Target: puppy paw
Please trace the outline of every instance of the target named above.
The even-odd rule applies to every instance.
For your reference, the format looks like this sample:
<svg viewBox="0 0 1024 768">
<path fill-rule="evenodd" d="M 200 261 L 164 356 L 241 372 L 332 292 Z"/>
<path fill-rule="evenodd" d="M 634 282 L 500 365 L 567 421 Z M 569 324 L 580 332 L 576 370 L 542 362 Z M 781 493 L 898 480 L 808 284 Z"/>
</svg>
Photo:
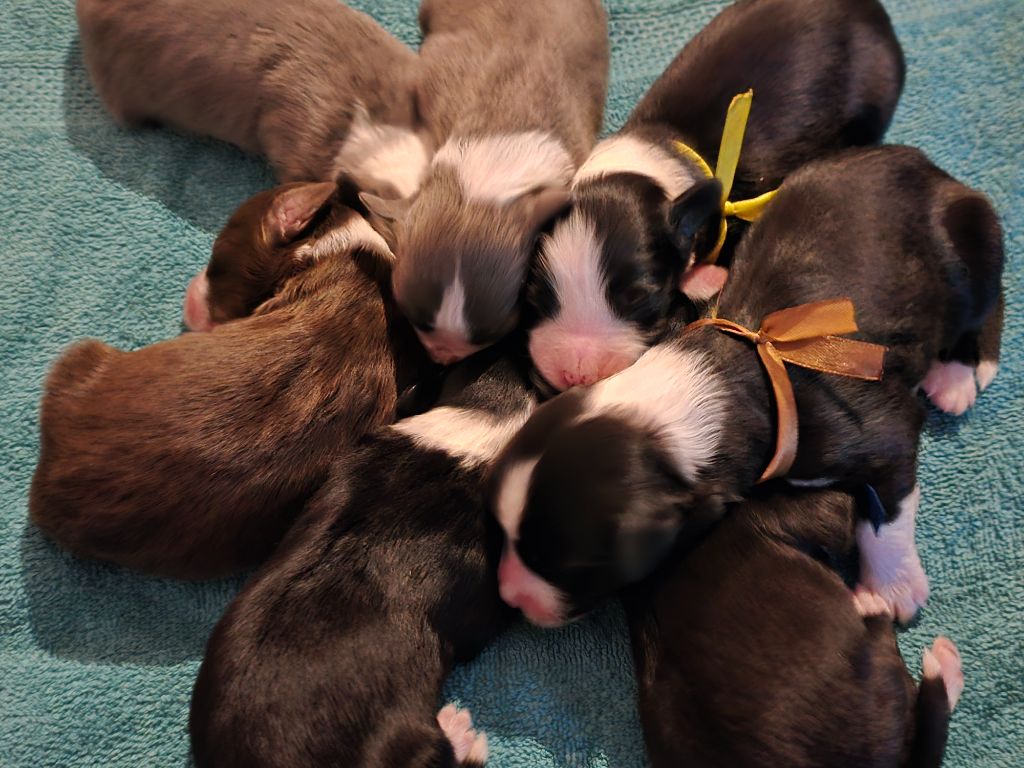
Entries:
<svg viewBox="0 0 1024 768">
<path fill-rule="evenodd" d="M 979 364 L 975 372 L 978 390 L 980 392 L 984 391 L 992 382 L 998 373 L 999 367 L 998 362 L 987 360 L 983 360 Z"/>
<path fill-rule="evenodd" d="M 857 592 L 870 593 L 874 599 L 883 601 L 886 607 L 885 612 L 894 617 L 902 624 L 907 624 L 915 617 L 919 610 L 927 601 L 929 590 L 928 580 L 918 560 L 915 564 L 904 564 L 900 574 L 893 579 L 883 582 L 868 575 L 857 588 Z M 860 602 L 864 604 L 867 598 L 862 598 Z"/>
<path fill-rule="evenodd" d="M 920 386 L 934 405 L 944 412 L 960 416 L 973 405 L 977 396 L 977 388 L 974 369 L 959 362 L 952 361 L 947 363 L 934 362 Z"/>
<path fill-rule="evenodd" d="M 933 643 L 931 649 L 925 649 L 923 656 L 922 668 L 924 677 L 934 679 L 941 678 L 945 686 L 951 712 L 962 694 L 965 685 L 960 654 L 954 643 L 946 637 L 940 636 Z"/>
<path fill-rule="evenodd" d="M 456 761 L 460 764 L 466 763 L 482 765 L 486 762 L 488 754 L 488 747 L 486 735 L 473 729 L 471 716 L 468 710 L 461 710 L 452 704 L 448 704 L 437 714 L 437 722 L 452 745 L 456 757 Z"/>
<path fill-rule="evenodd" d="M 859 585 L 852 593 L 854 606 L 860 616 L 867 618 L 875 616 L 884 616 L 892 620 L 893 614 L 890 605 L 879 595 L 866 589 Z"/>
</svg>

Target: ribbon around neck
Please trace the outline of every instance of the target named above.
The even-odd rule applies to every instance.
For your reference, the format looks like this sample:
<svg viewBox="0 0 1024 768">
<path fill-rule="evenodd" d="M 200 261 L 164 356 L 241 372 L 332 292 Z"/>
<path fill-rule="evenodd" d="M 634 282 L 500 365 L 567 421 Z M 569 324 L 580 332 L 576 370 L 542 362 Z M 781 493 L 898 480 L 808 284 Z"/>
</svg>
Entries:
<svg viewBox="0 0 1024 768">
<path fill-rule="evenodd" d="M 737 323 L 716 317 L 698 320 L 687 326 L 687 330 L 708 326 L 713 326 L 724 332 L 741 337 L 754 344 L 771 383 L 776 410 L 777 434 L 775 453 L 758 481 L 762 482 L 786 475 L 796 456 L 798 441 L 798 413 L 791 382 L 785 367 L 785 362 L 824 373 L 872 381 L 882 380 L 886 346 L 839 337 L 857 331 L 853 302 L 847 297 L 800 305 L 771 313 L 764 318 L 758 331 L 752 331 Z"/>
<path fill-rule="evenodd" d="M 777 190 L 773 190 L 751 199 L 732 202 L 728 200 L 732 187 L 753 99 L 753 89 L 737 95 L 731 100 L 725 120 L 716 167 L 714 173 L 698 152 L 681 141 L 673 142 L 677 151 L 698 165 L 707 178 L 717 178 L 722 184 L 722 209 L 723 215 L 716 244 L 704 261 L 713 264 L 717 260 L 725 241 L 727 233 L 726 217 L 736 217 L 746 221 L 753 221 L 759 218 Z"/>
</svg>

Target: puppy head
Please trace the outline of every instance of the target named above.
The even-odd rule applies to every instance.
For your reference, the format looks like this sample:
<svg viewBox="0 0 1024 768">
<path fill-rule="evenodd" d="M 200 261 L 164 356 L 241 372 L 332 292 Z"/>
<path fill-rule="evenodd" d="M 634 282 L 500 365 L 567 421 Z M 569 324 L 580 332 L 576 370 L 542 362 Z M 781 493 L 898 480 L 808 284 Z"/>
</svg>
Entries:
<svg viewBox="0 0 1024 768">
<path fill-rule="evenodd" d="M 257 306 L 272 296 L 284 280 L 310 264 L 299 244 L 307 240 L 317 216 L 329 207 L 336 190 L 334 182 L 285 184 L 259 193 L 244 202 L 234 213 L 215 241 L 209 263 L 189 284 L 184 301 L 184 323 L 192 331 L 207 331 L 219 324 L 250 315 Z"/>
<path fill-rule="evenodd" d="M 415 200 L 408 203 L 395 235 L 397 261 L 393 276 L 393 292 L 399 308 L 412 323 L 429 354 L 438 363 L 451 364 L 501 339 L 517 326 L 519 319 L 519 300 L 532 254 L 542 231 L 567 207 L 568 191 L 558 187 L 541 187 L 507 200 L 472 199 L 461 187 L 455 171 L 443 167 L 434 169 Z M 400 212 L 383 208 L 372 199 L 363 199 L 377 215 L 397 218 Z"/>
<path fill-rule="evenodd" d="M 650 574 L 685 530 L 686 535 L 702 529 L 720 514 L 721 504 L 715 499 L 702 497 L 674 468 L 667 451 L 657 436 L 616 414 L 585 415 L 579 401 L 564 401 L 570 392 L 542 405 L 495 465 L 490 492 L 491 507 L 507 537 L 498 575 L 501 597 L 539 626 L 557 626 L 583 615 L 621 588 Z"/>
<path fill-rule="evenodd" d="M 714 180 L 698 182 L 674 201 L 668 201 L 661 187 L 646 177 L 633 174 L 618 174 L 582 182 L 574 189 L 572 213 L 556 223 L 550 235 L 544 238 L 527 294 L 534 324 L 530 332 L 530 354 L 541 376 L 556 390 L 595 383 L 628 367 L 653 343 L 680 302 L 679 290 L 696 247 L 720 221 L 720 184 Z"/>
</svg>

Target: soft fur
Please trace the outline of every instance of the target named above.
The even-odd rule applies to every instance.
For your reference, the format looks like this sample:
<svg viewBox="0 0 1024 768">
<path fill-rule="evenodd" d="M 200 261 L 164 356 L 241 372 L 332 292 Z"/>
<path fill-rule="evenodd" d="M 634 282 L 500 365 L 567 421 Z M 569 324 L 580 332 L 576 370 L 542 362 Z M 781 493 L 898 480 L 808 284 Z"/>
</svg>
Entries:
<svg viewBox="0 0 1024 768">
<path fill-rule="evenodd" d="M 418 198 L 398 207 L 368 196 L 365 201 L 377 214 L 395 221 L 395 250 L 399 260 L 394 279 L 395 299 L 418 330 L 425 345 L 437 362 L 450 363 L 494 342 L 515 328 L 519 317 L 519 297 L 539 234 L 565 208 L 572 172 L 590 150 L 600 127 L 608 76 L 608 41 L 605 13 L 598 0 L 493 0 L 484 3 L 461 0 L 426 0 L 419 15 L 425 36 L 421 51 L 423 75 L 418 100 L 424 123 L 439 149 L 425 176 Z M 442 314 L 443 305 L 456 308 Z"/>
<path fill-rule="evenodd" d="M 247 151 L 265 155 L 281 180 L 333 180 L 341 170 L 359 177 L 364 187 L 392 197 L 414 193 L 430 153 L 416 134 L 415 88 L 419 72 L 417 55 L 367 16 L 335 0 L 305 0 L 283 3 L 273 0 L 220 0 L 212 4 L 201 0 L 77 0 L 77 12 L 85 62 L 99 94 L 116 119 L 127 124 L 155 123 L 227 141 Z"/>
<path fill-rule="evenodd" d="M 495 572 L 501 538 L 483 507 L 484 470 L 502 444 L 526 418 L 533 404 L 518 363 L 511 357 L 497 359 L 496 348 L 457 366 L 445 382 L 438 409 L 378 431 L 335 462 L 328 479 L 269 563 L 245 586 L 214 631 L 193 693 L 190 727 L 197 766 L 287 768 L 312 765 L 438 768 L 482 763 L 480 736 L 452 739 L 449 707 L 435 720 L 442 683 L 455 662 L 471 659 L 511 618 L 498 596 Z M 495 438 L 467 447 L 457 434 L 444 428 L 452 419 Z"/>
<path fill-rule="evenodd" d="M 630 591 L 625 599 L 637 671 L 641 719 L 652 768 L 774 766 L 793 768 L 854 768 L 941 765 L 950 713 L 964 686 L 956 647 L 943 637 L 925 654 L 924 675 L 919 688 L 910 677 L 898 651 L 890 616 L 858 603 L 833 568 L 843 565 L 854 549 L 855 504 L 851 495 L 835 492 L 797 492 L 777 486 L 732 509 L 727 518 L 690 551 L 678 552 L 649 580 Z"/>
<path fill-rule="evenodd" d="M 387 292 L 392 255 L 374 242 L 357 242 L 297 269 L 251 317 L 228 323 L 208 333 L 191 333 L 135 351 L 125 353 L 93 339 L 77 343 L 62 355 L 49 374 L 41 410 L 41 451 L 30 494 L 30 518 L 57 542 L 78 555 L 109 561 L 150 573 L 187 578 L 215 577 L 257 564 L 270 553 L 309 496 L 326 479 L 330 463 L 365 434 L 395 418 L 396 393 L 416 379 L 427 363 L 409 327 L 395 312 Z M 287 187 L 249 200 L 225 231 L 250 239 L 277 226 L 275 200 L 293 188 Z M 286 260 L 359 217 L 333 197 L 302 238 L 276 246 L 277 256 Z"/>
<path fill-rule="evenodd" d="M 872 487 L 890 524 L 863 536 L 864 585 L 881 594 L 901 620 L 908 620 L 927 596 L 927 582 L 913 545 L 918 437 L 925 413 L 914 391 L 934 363 L 954 358 L 975 367 L 982 342 L 992 345 L 1003 262 L 1002 233 L 997 215 L 985 196 L 950 178 L 914 148 L 887 147 L 852 151 L 801 168 L 784 183 L 772 205 L 739 246 L 717 315 L 756 330 L 772 311 L 845 296 L 853 300 L 862 339 L 887 346 L 882 382 L 870 382 L 788 367 L 799 411 L 799 447 L 788 477 L 817 484 L 837 484 L 861 493 Z M 501 500 L 503 476 L 527 459 L 535 462 L 531 475 L 515 481 L 524 487 L 518 509 L 496 511 L 525 566 L 562 593 L 543 613 L 569 619 L 588 609 L 615 587 L 645 576 L 678 538 L 696 534 L 721 513 L 723 504 L 751 490 L 775 449 L 774 404 L 764 369 L 750 343 L 708 327 L 672 335 L 623 372 L 560 404 L 564 394 L 542 407 L 499 462 L 495 504 Z M 673 398 L 666 383 L 674 378 L 685 397 Z"/>
<path fill-rule="evenodd" d="M 722 11 L 682 51 L 643 97 L 621 130 L 598 145 L 576 175 L 573 187 L 573 216 L 556 224 L 553 234 L 544 241 L 528 294 L 535 325 L 531 335 L 531 354 L 544 381 L 557 389 L 595 382 L 629 366 L 662 333 L 683 289 L 692 299 L 703 301 L 716 293 L 725 271 L 700 263 L 684 276 L 686 268 L 704 255 L 719 235 L 721 187 L 706 179 L 696 164 L 672 147 L 675 140 L 687 142 L 714 168 L 729 103 L 734 96 L 753 88 L 754 96 L 731 199 L 749 199 L 777 187 L 785 177 L 807 162 L 847 147 L 880 142 L 892 116 L 903 85 L 904 58 L 884 9 L 876 0 L 741 0 Z M 726 264 L 743 228 L 730 222 L 732 230 L 719 263 Z M 587 237 L 565 237 L 565 228 L 584 229 Z M 595 252 L 596 258 L 582 258 L 581 252 Z"/>
</svg>

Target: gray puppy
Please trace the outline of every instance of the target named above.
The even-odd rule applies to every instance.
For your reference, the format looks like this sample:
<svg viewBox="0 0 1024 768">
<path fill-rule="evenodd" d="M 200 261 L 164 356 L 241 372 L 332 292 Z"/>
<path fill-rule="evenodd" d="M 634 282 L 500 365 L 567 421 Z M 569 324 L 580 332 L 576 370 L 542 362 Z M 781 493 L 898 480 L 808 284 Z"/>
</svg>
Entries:
<svg viewBox="0 0 1024 768">
<path fill-rule="evenodd" d="M 77 0 L 77 14 L 85 62 L 98 93 L 117 121 L 130 125 L 151 122 L 228 141 L 246 151 L 266 155 L 280 180 L 333 180 L 341 171 L 350 174 L 363 187 L 389 197 L 414 194 L 430 154 L 415 130 L 415 89 L 420 67 L 417 55 L 367 16 L 333 0 L 307 0 L 285 3 L 269 0 Z"/>
<path fill-rule="evenodd" d="M 364 194 L 364 203 L 377 214 L 394 222 L 393 240 L 399 262 L 392 281 L 397 301 L 436 362 L 451 363 L 498 340 L 517 324 L 519 297 L 538 235 L 568 204 L 568 183 L 595 141 L 601 123 L 608 76 L 608 42 L 606 17 L 599 0 L 424 0 L 419 17 L 426 38 L 421 49 L 422 82 L 419 91 L 420 115 L 438 150 L 424 176 L 419 197 L 405 201 L 386 201 Z"/>
</svg>

